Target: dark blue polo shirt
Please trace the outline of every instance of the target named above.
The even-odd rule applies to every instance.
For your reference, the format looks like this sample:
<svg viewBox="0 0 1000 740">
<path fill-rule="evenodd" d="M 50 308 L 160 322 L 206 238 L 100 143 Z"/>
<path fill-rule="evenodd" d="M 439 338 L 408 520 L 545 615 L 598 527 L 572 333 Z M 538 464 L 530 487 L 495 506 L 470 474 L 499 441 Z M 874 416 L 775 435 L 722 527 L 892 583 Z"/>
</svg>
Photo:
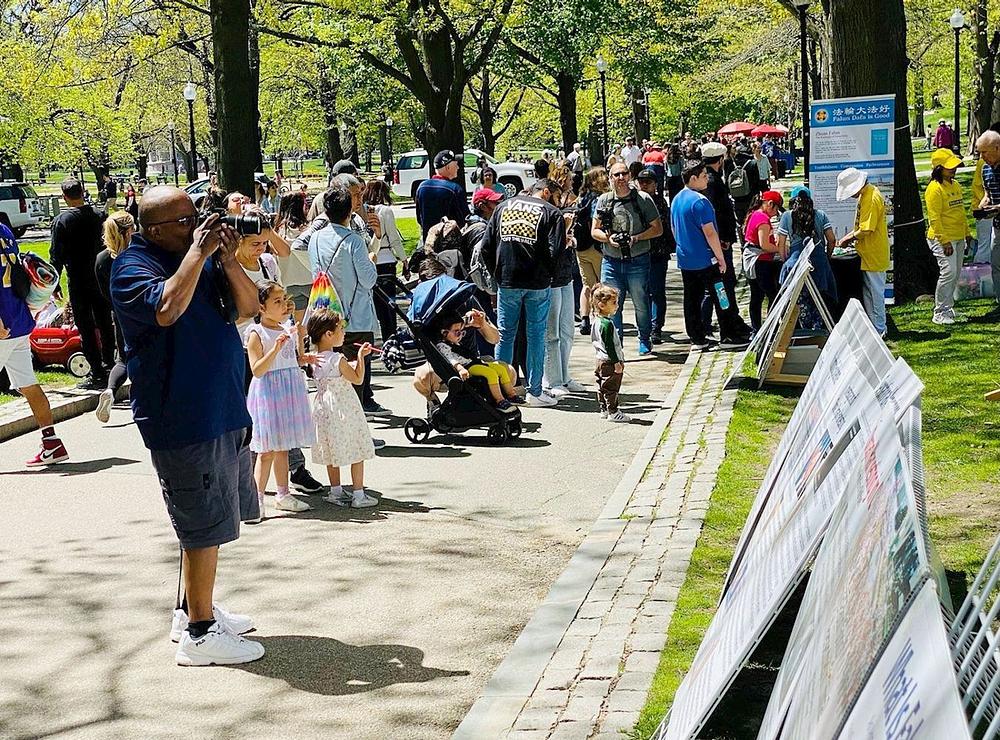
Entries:
<svg viewBox="0 0 1000 740">
<path fill-rule="evenodd" d="M 418 187 L 415 197 L 416 205 L 416 216 L 424 238 L 427 234 L 430 228 L 445 218 L 455 220 L 459 226 L 464 226 L 469 215 L 464 188 L 457 182 L 435 175 L 431 179 L 422 181 Z"/>
<path fill-rule="evenodd" d="M 134 418 L 147 448 L 155 450 L 174 449 L 214 439 L 226 433 L 248 427 L 251 423 L 243 393 L 244 373 L 244 353 L 236 327 L 224 319 L 219 307 L 219 294 L 214 282 L 215 270 L 212 260 L 206 260 L 190 305 L 172 326 L 162 327 L 157 324 L 156 313 L 161 301 L 165 283 L 178 269 L 185 254 L 168 253 L 135 234 L 129 247 L 114 260 L 111 279 L 111 292 L 115 314 L 125 340 L 128 374 L 131 381 L 131 399 Z"/>
</svg>

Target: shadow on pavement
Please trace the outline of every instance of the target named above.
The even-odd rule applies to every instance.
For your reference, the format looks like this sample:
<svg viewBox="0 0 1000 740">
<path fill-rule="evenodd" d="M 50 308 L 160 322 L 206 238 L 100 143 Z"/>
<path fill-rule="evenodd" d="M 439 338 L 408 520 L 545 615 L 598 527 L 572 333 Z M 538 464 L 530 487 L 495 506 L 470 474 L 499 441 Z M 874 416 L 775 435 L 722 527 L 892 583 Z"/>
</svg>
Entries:
<svg viewBox="0 0 1000 740">
<path fill-rule="evenodd" d="M 61 463 L 43 467 L 12 471 L 0 471 L 0 475 L 26 475 L 55 474 L 69 476 L 101 472 L 115 467 L 138 464 L 138 460 L 114 457 L 86 461 Z"/>
<path fill-rule="evenodd" d="M 309 501 L 314 509 L 285 516 L 275 516 L 271 514 L 274 510 L 269 501 L 267 520 L 282 519 L 286 518 L 292 520 L 309 519 L 336 522 L 346 522 L 368 524 L 388 519 L 390 514 L 403 514 L 426 513 L 443 509 L 443 507 L 429 507 L 418 501 L 401 501 L 381 496 L 377 506 L 363 509 L 355 509 L 335 505 L 320 499 L 301 498 Z M 369 494 L 379 496 L 379 492 L 369 487 L 365 489 Z"/>
<path fill-rule="evenodd" d="M 330 638 L 301 635 L 283 635 L 279 636 L 254 638 L 266 647 L 267 654 L 260 661 L 233 667 L 252 674 L 284 680 L 291 688 L 316 694 L 331 696 L 358 694 L 401 683 L 421 683 L 436 679 L 469 675 L 468 671 L 450 671 L 422 666 L 424 654 L 420 649 L 403 645 L 384 644 L 355 646 Z"/>
<path fill-rule="evenodd" d="M 460 447 L 449 446 L 445 447 L 434 447 L 423 444 L 412 444 L 408 446 L 388 446 L 376 452 L 378 457 L 393 458 L 423 457 L 432 458 L 452 458 L 467 457 L 471 454 Z"/>
</svg>

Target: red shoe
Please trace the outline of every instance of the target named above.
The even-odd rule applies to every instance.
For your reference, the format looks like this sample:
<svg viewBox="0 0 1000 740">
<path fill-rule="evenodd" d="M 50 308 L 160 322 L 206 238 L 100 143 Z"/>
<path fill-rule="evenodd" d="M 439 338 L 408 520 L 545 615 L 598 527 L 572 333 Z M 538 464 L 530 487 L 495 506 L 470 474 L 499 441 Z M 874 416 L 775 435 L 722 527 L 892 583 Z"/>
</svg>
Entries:
<svg viewBox="0 0 1000 740">
<path fill-rule="evenodd" d="M 42 447 L 36 455 L 25 463 L 28 466 L 44 466 L 64 462 L 69 459 L 69 454 L 61 440 L 52 440 L 53 444 L 49 447 L 44 441 Z"/>
</svg>

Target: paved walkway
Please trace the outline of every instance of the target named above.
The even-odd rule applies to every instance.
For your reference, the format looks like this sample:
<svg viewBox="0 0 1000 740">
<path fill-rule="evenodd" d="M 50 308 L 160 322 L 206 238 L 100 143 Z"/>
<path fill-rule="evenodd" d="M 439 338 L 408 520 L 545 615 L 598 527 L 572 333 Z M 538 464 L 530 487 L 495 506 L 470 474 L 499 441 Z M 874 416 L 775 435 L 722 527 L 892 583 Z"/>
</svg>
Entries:
<svg viewBox="0 0 1000 740">
<path fill-rule="evenodd" d="M 26 470 L 21 463 L 36 451 L 36 432 L 0 443 L 0 610 L 7 628 L 0 636 L 0 737 L 130 738 L 135 737 L 296 737 L 444 739 L 455 730 L 592 526 L 629 466 L 684 365 L 686 343 L 661 344 L 654 359 L 628 362 L 622 400 L 637 422 L 625 426 L 600 420 L 593 390 L 593 351 L 588 338 L 575 336 L 573 371 L 592 391 L 569 398 L 552 409 L 524 409 L 525 435 L 511 446 L 491 447 L 481 430 L 416 446 L 403 439 L 402 420 L 424 409 L 407 376 L 376 376 L 377 398 L 397 415 L 373 423 L 373 432 L 389 444 L 367 468 L 368 483 L 381 500 L 377 509 L 343 510 L 311 497 L 315 510 L 298 516 L 276 513 L 270 496 L 268 519 L 222 549 L 217 598 L 228 608 L 253 615 L 267 656 L 241 668 L 187 669 L 176 667 L 167 634 L 177 578 L 177 549 L 149 460 L 127 410 L 117 407 L 108 426 L 88 414 L 58 426 L 74 459 L 47 470 Z M 669 330 L 680 332 L 678 273 L 671 271 Z M 625 340 L 627 356 L 635 356 L 636 339 Z"/>
<path fill-rule="evenodd" d="M 666 639 L 666 633 L 708 505 L 722 458 L 736 390 L 722 390 L 737 353 L 692 353 L 625 478 L 555 585 L 455 734 L 454 739 L 513 738 L 617 738 L 632 729 L 643 706 Z"/>
</svg>

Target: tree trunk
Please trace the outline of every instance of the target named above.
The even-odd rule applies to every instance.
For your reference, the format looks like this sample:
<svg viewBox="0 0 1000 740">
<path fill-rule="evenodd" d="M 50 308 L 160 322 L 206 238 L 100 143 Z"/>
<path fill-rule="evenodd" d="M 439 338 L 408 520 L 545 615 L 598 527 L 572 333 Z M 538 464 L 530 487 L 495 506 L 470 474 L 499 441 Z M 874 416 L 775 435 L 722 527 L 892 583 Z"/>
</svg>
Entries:
<svg viewBox="0 0 1000 740">
<path fill-rule="evenodd" d="M 603 166 L 607 160 L 607 152 L 604 151 L 603 140 L 603 131 L 601 119 L 596 116 L 591 122 L 588 132 L 588 136 L 590 156 L 592 166 Z"/>
<path fill-rule="evenodd" d="M 344 158 L 349 160 L 356 166 L 360 168 L 360 156 L 357 138 L 357 132 L 355 122 L 348 119 L 344 119 L 347 126 L 346 130 L 342 134 L 341 138 L 344 151 Z"/>
<path fill-rule="evenodd" d="M 489 68 L 484 68 L 481 75 L 481 83 L 480 94 L 476 100 L 483 140 L 483 151 L 494 157 L 496 144 L 495 127 L 495 117 L 492 99 L 492 86 Z"/>
<path fill-rule="evenodd" d="M 810 62 L 810 81 L 812 89 L 812 99 L 817 100 L 822 99 L 822 75 L 821 62 L 818 55 L 818 46 L 815 36 L 810 36 L 808 46 Z"/>
<path fill-rule="evenodd" d="M 338 123 L 337 98 L 338 90 L 332 78 L 329 68 L 324 65 L 319 65 L 320 78 L 319 82 L 320 102 L 323 111 L 326 143 L 326 159 L 328 167 L 332 167 L 336 162 L 344 158 Z"/>
<path fill-rule="evenodd" d="M 912 136 L 918 138 L 922 138 L 926 137 L 925 119 L 925 104 L 924 73 L 922 64 L 917 64 L 914 68 L 914 121 L 913 125 Z"/>
<path fill-rule="evenodd" d="M 557 88 L 557 96 L 559 115 L 559 120 L 563 150 L 568 153 L 573 150 L 573 145 L 578 142 L 577 111 L 577 90 L 579 81 L 576 75 L 559 70 L 555 77 Z"/>
<path fill-rule="evenodd" d="M 641 141 L 650 139 L 650 130 L 649 111 L 647 110 L 645 93 L 643 89 L 639 87 L 629 89 L 628 93 L 631 99 L 633 126 L 637 142 L 641 144 Z"/>
<path fill-rule="evenodd" d="M 996 98 L 996 69 L 998 53 L 1000 46 L 1000 31 L 995 31 L 991 39 L 988 28 L 988 7 L 987 0 L 977 0 L 973 24 L 976 40 L 976 58 L 975 62 L 976 84 L 974 111 L 976 122 L 976 129 L 980 132 L 987 130 L 993 121 L 993 111 Z"/>
<path fill-rule="evenodd" d="M 262 141 L 263 136 L 260 126 L 259 95 L 260 83 L 260 58 L 259 35 L 256 24 L 251 16 L 249 34 L 248 55 L 250 74 L 250 82 L 251 98 L 248 104 L 252 115 L 252 129 L 255 134 L 256 144 L 253 149 L 254 159 L 254 172 L 263 171 Z"/>
<path fill-rule="evenodd" d="M 834 94 L 838 96 L 861 96 L 895 93 L 895 176 L 893 206 L 895 227 L 894 266 L 895 295 L 898 302 L 906 302 L 933 290 L 936 279 L 936 264 L 926 246 L 922 207 L 915 171 L 909 129 L 897 123 L 908 120 L 907 89 L 906 24 L 903 0 L 837 0 L 830 4 L 834 81 Z"/>
<path fill-rule="evenodd" d="M 379 142 L 380 160 L 383 166 L 390 163 L 391 154 L 389 148 L 389 141 L 387 135 L 387 128 L 383 125 L 379 125 Z"/>
<path fill-rule="evenodd" d="M 253 194 L 253 175 L 259 155 L 259 143 L 257 135 L 257 111 L 251 108 L 254 97 L 249 58 L 249 39 L 250 5 L 246 0 L 210 0 L 210 6 L 219 128 L 219 147 L 217 157 L 219 182 L 224 189 Z"/>
</svg>

